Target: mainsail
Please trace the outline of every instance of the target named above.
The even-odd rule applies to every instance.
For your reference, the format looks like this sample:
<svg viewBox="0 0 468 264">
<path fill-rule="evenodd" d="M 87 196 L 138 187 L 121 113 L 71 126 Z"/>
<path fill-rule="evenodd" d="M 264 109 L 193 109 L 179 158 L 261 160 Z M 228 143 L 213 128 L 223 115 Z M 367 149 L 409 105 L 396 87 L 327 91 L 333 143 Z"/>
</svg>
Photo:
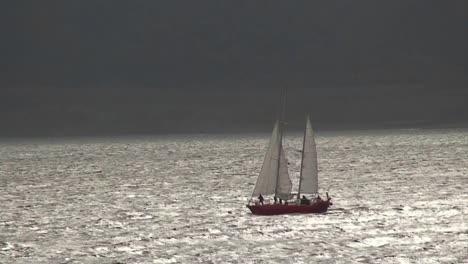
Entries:
<svg viewBox="0 0 468 264">
<path fill-rule="evenodd" d="M 289 177 L 286 157 L 282 145 L 282 137 L 279 125 L 279 121 L 276 121 L 267 151 L 264 160 L 261 171 L 254 190 L 252 196 L 275 194 L 278 198 L 285 199 L 289 199 L 291 195 L 292 183 Z"/>
<path fill-rule="evenodd" d="M 303 149 L 302 156 L 302 163 L 300 176 L 299 189 L 299 193 L 305 193 L 312 194 L 318 192 L 318 176 L 317 155 L 313 129 L 309 117 L 307 117 L 306 125 L 306 129 L 304 135 Z"/>
<path fill-rule="evenodd" d="M 288 169 L 288 162 L 286 158 L 285 153 L 282 146 L 281 147 L 279 169 L 279 173 L 277 181 L 276 190 L 276 197 L 280 198 L 284 200 L 287 200 L 292 198 L 291 192 L 292 188 L 292 182 L 289 176 Z"/>
</svg>

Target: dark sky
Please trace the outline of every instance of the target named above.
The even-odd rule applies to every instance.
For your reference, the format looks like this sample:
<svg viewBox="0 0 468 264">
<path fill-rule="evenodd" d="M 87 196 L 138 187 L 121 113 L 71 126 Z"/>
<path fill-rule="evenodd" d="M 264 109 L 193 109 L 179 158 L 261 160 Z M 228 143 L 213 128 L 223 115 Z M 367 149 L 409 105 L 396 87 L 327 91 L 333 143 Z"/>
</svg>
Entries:
<svg viewBox="0 0 468 264">
<path fill-rule="evenodd" d="M 1 26 L 0 59 L 0 136 L 50 136 L 146 133 L 252 131 L 270 132 L 280 89 L 287 86 L 289 90 L 287 116 L 292 128 L 303 125 L 299 121 L 309 112 L 316 127 L 340 129 L 352 128 L 466 125 L 468 121 L 468 0 L 413 1 L 194 1 L 45 1 L 4 1 L 0 4 Z"/>
</svg>

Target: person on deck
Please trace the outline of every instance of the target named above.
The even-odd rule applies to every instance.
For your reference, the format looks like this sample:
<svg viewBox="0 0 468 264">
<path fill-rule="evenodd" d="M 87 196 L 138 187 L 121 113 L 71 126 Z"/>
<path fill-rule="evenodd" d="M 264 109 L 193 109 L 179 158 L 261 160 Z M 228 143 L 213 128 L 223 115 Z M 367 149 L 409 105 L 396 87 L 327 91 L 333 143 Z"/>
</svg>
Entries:
<svg viewBox="0 0 468 264">
<path fill-rule="evenodd" d="M 304 205 L 309 205 L 310 204 L 310 200 L 308 199 L 303 195 L 301 199 L 301 204 Z"/>
<path fill-rule="evenodd" d="M 258 198 L 259 202 L 263 205 L 264 205 L 264 199 L 262 195 L 260 194 Z"/>
<path fill-rule="evenodd" d="M 316 203 L 323 202 L 324 201 L 318 194 L 317 196 L 314 200 L 313 202 Z"/>
<path fill-rule="evenodd" d="M 276 196 L 274 196 L 274 204 L 277 204 L 278 200 Z"/>
</svg>

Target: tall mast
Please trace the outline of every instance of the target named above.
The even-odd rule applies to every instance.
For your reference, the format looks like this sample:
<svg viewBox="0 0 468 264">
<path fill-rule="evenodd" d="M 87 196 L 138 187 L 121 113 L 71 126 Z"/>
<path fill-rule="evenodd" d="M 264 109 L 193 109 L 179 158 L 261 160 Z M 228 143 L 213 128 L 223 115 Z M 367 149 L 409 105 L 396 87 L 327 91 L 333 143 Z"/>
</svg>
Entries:
<svg viewBox="0 0 468 264">
<path fill-rule="evenodd" d="M 309 115 L 307 115 L 306 124 L 306 128 L 304 130 L 303 141 L 303 145 L 301 159 L 301 165 L 299 181 L 299 186 L 298 190 L 297 199 L 300 199 L 300 195 L 302 179 L 303 170 L 304 156 L 305 144 L 307 128 L 307 120 L 309 120 Z"/>
<path fill-rule="evenodd" d="M 275 197 L 277 194 L 278 190 L 278 185 L 280 170 L 281 157 L 282 149 L 283 134 L 284 122 L 285 115 L 286 99 L 286 88 L 282 88 L 281 98 L 282 104 L 281 109 L 278 114 L 279 126 L 278 125 L 279 133 L 279 134 L 278 155 L 276 181 L 275 192 Z"/>
</svg>

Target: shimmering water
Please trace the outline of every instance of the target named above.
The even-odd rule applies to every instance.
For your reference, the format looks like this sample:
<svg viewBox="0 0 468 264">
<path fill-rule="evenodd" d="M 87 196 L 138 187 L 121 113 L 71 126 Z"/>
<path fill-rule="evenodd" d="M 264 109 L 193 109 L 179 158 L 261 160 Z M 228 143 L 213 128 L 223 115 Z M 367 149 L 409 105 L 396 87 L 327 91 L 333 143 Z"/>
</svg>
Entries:
<svg viewBox="0 0 468 264">
<path fill-rule="evenodd" d="M 319 215 L 253 216 L 245 207 L 259 171 L 269 135 L 163 137 L 52 141 L 8 142 L 0 143 L 0 263 L 468 263 L 468 130 L 415 130 L 400 131 L 317 133 L 321 190 L 330 190 L 334 204 L 328 214 Z M 301 137 L 288 136 L 286 147 L 291 165 L 291 176 L 297 177 L 300 158 Z"/>
</svg>

